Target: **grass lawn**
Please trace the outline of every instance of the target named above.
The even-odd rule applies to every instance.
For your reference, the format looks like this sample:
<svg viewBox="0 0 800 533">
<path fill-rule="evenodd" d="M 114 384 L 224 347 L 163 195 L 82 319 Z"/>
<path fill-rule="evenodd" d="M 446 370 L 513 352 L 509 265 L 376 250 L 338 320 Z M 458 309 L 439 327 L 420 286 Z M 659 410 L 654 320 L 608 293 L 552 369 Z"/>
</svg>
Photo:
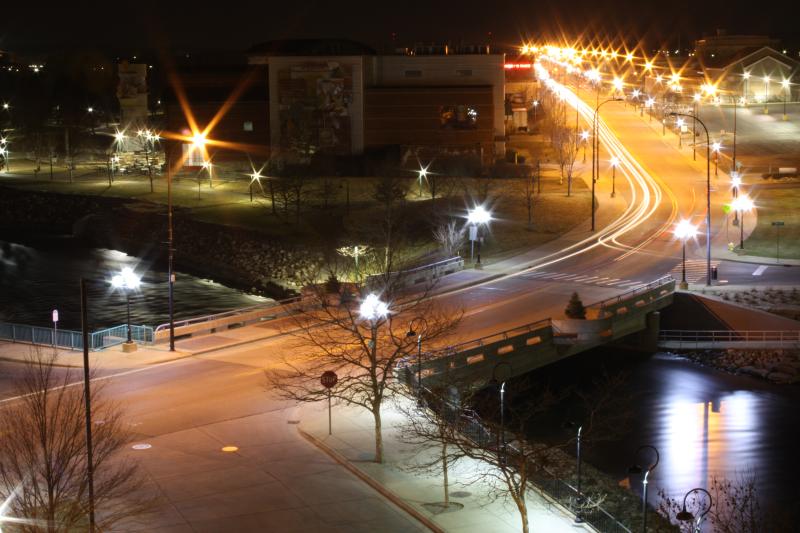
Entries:
<svg viewBox="0 0 800 533">
<path fill-rule="evenodd" d="M 780 232 L 780 257 L 785 258 L 800 259 L 800 185 L 790 187 L 759 187 L 754 199 L 757 207 L 758 219 L 757 226 L 750 236 L 745 240 L 745 250 L 748 255 L 774 258 L 776 254 L 776 241 L 778 228 Z M 772 226 L 772 221 L 782 221 L 786 224 L 779 228 Z"/>
<path fill-rule="evenodd" d="M 376 178 L 333 178 L 329 180 L 328 209 L 324 205 L 321 179 L 310 179 L 303 193 L 300 216 L 296 216 L 293 203 L 283 210 L 278 200 L 274 214 L 267 180 L 254 186 L 253 202 L 250 201 L 249 178 L 217 180 L 211 189 L 206 175 L 201 176 L 199 194 L 197 181 L 192 174 L 173 180 L 173 202 L 198 220 L 256 230 L 267 236 L 295 244 L 322 246 L 334 242 L 341 244 L 380 244 L 381 238 L 382 206 L 372 198 Z M 514 251 L 527 249 L 557 237 L 590 216 L 590 193 L 581 179 L 574 179 L 572 196 L 566 197 L 566 183 L 561 184 L 553 171 L 543 170 L 541 193 L 535 196 L 532 225 L 528 226 L 524 181 L 509 179 L 437 178 L 437 198 L 432 202 L 429 188 L 424 185 L 421 197 L 415 178 L 409 177 L 406 200 L 398 213 L 403 222 L 403 233 L 407 236 L 402 255 L 411 260 L 422 258 L 436 251 L 438 245 L 432 240 L 431 227 L 449 217 L 460 218 L 485 195 L 493 216 L 482 252 L 486 259 L 495 260 Z M 62 171 L 51 181 L 48 173 L 42 171 L 38 176 L 18 163 L 14 171 L 18 175 L 0 174 L 0 184 L 28 190 L 125 198 L 163 204 L 167 201 L 166 180 L 160 176 L 154 180 L 154 192 L 150 192 L 150 182 L 146 176 L 119 175 L 110 187 L 104 172 L 94 172 L 81 168 L 76 171 L 72 183 Z"/>
</svg>

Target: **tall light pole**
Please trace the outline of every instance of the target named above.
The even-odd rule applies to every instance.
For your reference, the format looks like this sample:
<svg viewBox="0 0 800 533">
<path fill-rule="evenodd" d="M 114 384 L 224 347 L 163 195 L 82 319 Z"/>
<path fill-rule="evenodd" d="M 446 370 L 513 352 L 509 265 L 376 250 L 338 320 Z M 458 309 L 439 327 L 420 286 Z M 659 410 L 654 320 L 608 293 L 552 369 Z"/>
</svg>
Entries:
<svg viewBox="0 0 800 533">
<path fill-rule="evenodd" d="M 168 208 L 167 212 L 168 224 L 167 232 L 168 262 L 168 303 L 169 325 L 169 347 L 170 351 L 175 352 L 174 312 L 174 290 L 175 274 L 173 269 L 174 265 L 173 219 L 172 198 L 172 178 L 173 170 L 171 164 L 170 149 L 169 145 L 166 150 L 167 184 L 167 192 Z"/>
<path fill-rule="evenodd" d="M 120 273 L 113 276 L 111 280 L 111 285 L 116 289 L 121 290 L 125 293 L 127 308 L 127 345 L 133 345 L 132 334 L 131 315 L 130 296 L 131 292 L 136 290 L 140 287 L 141 279 L 130 267 L 124 267 Z"/>
<path fill-rule="evenodd" d="M 361 319 L 369 321 L 371 335 L 369 344 L 370 356 L 374 362 L 377 360 L 377 333 L 378 327 L 381 321 L 386 319 L 389 313 L 389 307 L 387 303 L 382 301 L 378 295 L 374 293 L 369 293 L 362 301 L 359 307 L 359 314 Z"/>
<path fill-rule="evenodd" d="M 686 242 L 689 238 L 693 238 L 697 232 L 697 227 L 688 220 L 684 219 L 679 222 L 673 231 L 675 237 L 682 241 L 682 279 L 679 287 L 683 290 L 688 290 L 688 283 L 686 277 Z"/>
<path fill-rule="evenodd" d="M 693 97 L 693 114 L 695 118 L 698 116 L 698 105 L 702 97 L 700 93 L 695 93 Z M 692 141 L 693 153 L 693 160 L 696 161 L 696 136 L 697 138 L 696 129 L 696 121 L 692 120 L 693 128 L 693 137 Z"/>
<path fill-rule="evenodd" d="M 751 75 L 749 71 L 744 71 L 742 77 L 743 75 L 744 83 L 744 91 L 745 105 L 747 104 L 746 103 L 749 98 L 749 82 Z"/>
<path fill-rule="evenodd" d="M 642 482 L 643 486 L 642 526 L 642 531 L 646 533 L 647 529 L 647 490 L 649 474 L 656 468 L 659 462 L 659 452 L 654 446 L 648 445 L 643 445 L 638 448 L 635 454 L 637 458 L 642 451 L 649 450 L 655 454 L 655 460 L 646 467 L 641 466 L 637 464 L 632 465 L 629 469 L 629 473 L 634 474 L 639 474 L 644 473 Z"/>
<path fill-rule="evenodd" d="M 587 162 L 586 161 L 586 145 L 588 144 L 589 136 L 590 135 L 588 130 L 585 130 L 581 132 L 581 141 L 583 145 L 583 163 Z"/>
<path fill-rule="evenodd" d="M 596 223 L 595 210 L 596 212 L 595 201 L 596 182 L 599 175 L 599 151 L 598 118 L 600 109 L 605 103 L 623 100 L 623 98 L 617 97 L 602 101 L 596 105 L 593 117 L 592 161 L 592 177 L 591 222 L 591 231 L 595 231 Z"/>
<path fill-rule="evenodd" d="M 684 119 L 680 118 L 679 117 L 676 121 L 676 125 L 678 129 L 679 147 L 680 148 L 682 148 L 682 139 L 683 127 L 685 123 Z"/>
<path fill-rule="evenodd" d="M 707 154 L 706 158 L 707 164 L 707 195 L 706 230 L 707 268 L 707 276 L 706 285 L 711 286 L 711 196 L 710 173 L 710 139 L 707 127 L 700 119 L 693 117 L 704 129 L 706 136 L 706 140 Z M 673 116 L 688 115 L 672 112 L 668 115 Z"/>
<path fill-rule="evenodd" d="M 736 199 L 738 195 L 738 192 L 742 184 L 742 180 L 741 176 L 738 171 L 732 171 L 731 176 L 732 200 Z M 733 223 L 734 227 L 739 224 L 738 215 L 738 211 L 734 210 L 735 217 Z"/>
</svg>

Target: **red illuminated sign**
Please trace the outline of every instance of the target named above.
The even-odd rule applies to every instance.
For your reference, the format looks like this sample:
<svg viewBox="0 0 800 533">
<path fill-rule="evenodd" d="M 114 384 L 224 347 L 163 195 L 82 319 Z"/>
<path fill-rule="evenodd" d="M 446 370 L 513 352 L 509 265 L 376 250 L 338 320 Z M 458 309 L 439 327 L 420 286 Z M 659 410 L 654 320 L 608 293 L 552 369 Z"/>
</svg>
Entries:
<svg viewBox="0 0 800 533">
<path fill-rule="evenodd" d="M 532 69 L 533 66 L 532 63 L 505 63 L 504 66 L 505 69 Z"/>
</svg>

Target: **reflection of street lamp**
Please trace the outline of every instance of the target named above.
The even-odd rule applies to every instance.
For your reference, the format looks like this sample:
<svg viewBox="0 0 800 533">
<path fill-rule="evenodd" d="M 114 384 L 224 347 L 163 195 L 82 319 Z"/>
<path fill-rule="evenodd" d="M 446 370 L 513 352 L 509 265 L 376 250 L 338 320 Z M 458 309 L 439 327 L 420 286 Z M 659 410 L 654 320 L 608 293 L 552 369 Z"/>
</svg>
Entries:
<svg viewBox="0 0 800 533">
<path fill-rule="evenodd" d="M 644 472 L 644 476 L 642 481 L 643 487 L 643 505 L 642 512 L 643 514 L 642 531 L 646 533 L 647 529 L 647 487 L 649 474 L 657 467 L 659 460 L 659 455 L 658 451 L 654 446 L 648 445 L 642 445 L 637 450 L 635 454 L 638 457 L 643 450 L 652 450 L 655 455 L 655 461 L 647 467 L 643 467 L 638 464 L 632 465 L 629 469 L 629 473 L 634 474 L 639 474 Z"/>
<path fill-rule="evenodd" d="M 129 267 L 124 267 L 120 274 L 114 275 L 111 280 L 111 285 L 116 289 L 124 290 L 126 296 L 127 310 L 127 344 L 130 345 L 133 343 L 132 338 L 131 313 L 130 306 L 130 293 L 140 287 L 140 277 L 134 273 L 133 269 Z"/>
<path fill-rule="evenodd" d="M 616 168 L 619 164 L 619 160 L 616 156 L 612 156 L 610 160 L 610 164 L 612 168 L 612 187 L 611 198 L 615 197 L 615 180 Z"/>
<path fill-rule="evenodd" d="M 677 520 L 687 522 L 692 522 L 696 521 L 692 529 L 693 533 L 701 533 L 701 524 L 713 505 L 713 499 L 711 495 L 707 490 L 698 487 L 687 492 L 684 497 L 682 511 L 678 512 L 676 516 Z M 699 516 L 695 517 L 695 515 L 687 510 L 686 505 L 686 501 L 689 495 L 694 492 L 704 492 L 708 499 L 708 505 L 701 507 L 702 511 Z"/>
<path fill-rule="evenodd" d="M 478 228 L 480 225 L 487 224 L 491 221 L 491 213 L 485 209 L 482 205 L 480 205 L 468 211 L 467 221 L 470 226 L 469 238 L 471 243 L 471 252 L 470 259 L 474 260 L 474 244 L 478 239 Z M 480 246 L 479 248 L 478 259 L 476 264 L 480 266 Z"/>
<path fill-rule="evenodd" d="M 682 280 L 679 287 L 683 290 L 689 289 L 686 277 L 686 242 L 689 238 L 693 238 L 697 232 L 697 227 L 687 220 L 683 219 L 677 224 L 673 232 L 676 237 L 682 241 Z"/>
<path fill-rule="evenodd" d="M 409 330 L 406 336 L 409 338 L 416 336 L 417 338 L 417 374 L 418 398 L 420 397 L 422 388 L 421 373 L 422 375 L 422 358 L 421 354 L 422 340 L 422 332 L 428 329 L 428 322 L 422 317 L 417 317 L 412 320 L 409 326 Z M 421 323 L 421 327 L 414 327 L 416 323 Z"/>
<path fill-rule="evenodd" d="M 753 201 L 745 194 L 740 194 L 731 202 L 731 208 L 739 213 L 740 223 L 740 249 L 744 249 L 743 241 L 744 219 L 744 213 L 752 210 L 755 206 Z"/>
</svg>

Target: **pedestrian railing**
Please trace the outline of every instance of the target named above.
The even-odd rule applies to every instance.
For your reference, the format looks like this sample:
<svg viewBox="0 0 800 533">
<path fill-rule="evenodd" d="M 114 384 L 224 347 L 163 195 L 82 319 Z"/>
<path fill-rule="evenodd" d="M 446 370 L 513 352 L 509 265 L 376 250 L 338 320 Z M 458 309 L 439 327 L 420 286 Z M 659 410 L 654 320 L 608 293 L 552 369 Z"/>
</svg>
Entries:
<svg viewBox="0 0 800 533">
<path fill-rule="evenodd" d="M 734 348 L 738 347 L 745 348 L 794 348 L 800 344 L 800 331 L 760 330 L 747 330 L 743 331 L 725 330 L 662 330 L 659 335 L 659 346 L 667 348 L 679 349 L 686 348 Z"/>
<path fill-rule="evenodd" d="M 0 323 L 0 340 L 76 350 L 83 350 L 83 340 L 81 331 L 67 330 L 9 323 Z M 89 333 L 89 348 L 93 351 L 97 351 L 126 342 L 127 338 L 127 325 L 120 325 Z M 154 332 L 152 327 L 140 325 L 131 325 L 132 340 L 139 344 L 153 344 Z"/>
<path fill-rule="evenodd" d="M 579 493 L 576 488 L 542 465 L 531 463 L 527 466 L 529 482 L 544 495 L 582 518 L 584 522 L 603 533 L 631 533 L 631 530 L 598 503 L 592 502 L 588 495 Z M 494 445 L 501 454 L 500 436 L 484 424 L 477 413 L 470 409 L 466 409 L 436 394 L 426 387 L 422 386 L 421 391 L 417 385 L 413 370 L 407 361 L 396 368 L 396 376 L 415 395 L 420 393 L 427 407 L 433 409 L 437 417 L 444 418 L 444 423 L 453 424 L 458 431 L 479 446 L 491 449 Z M 501 453 L 520 455 L 520 452 L 514 443 L 505 442 Z"/>
</svg>

